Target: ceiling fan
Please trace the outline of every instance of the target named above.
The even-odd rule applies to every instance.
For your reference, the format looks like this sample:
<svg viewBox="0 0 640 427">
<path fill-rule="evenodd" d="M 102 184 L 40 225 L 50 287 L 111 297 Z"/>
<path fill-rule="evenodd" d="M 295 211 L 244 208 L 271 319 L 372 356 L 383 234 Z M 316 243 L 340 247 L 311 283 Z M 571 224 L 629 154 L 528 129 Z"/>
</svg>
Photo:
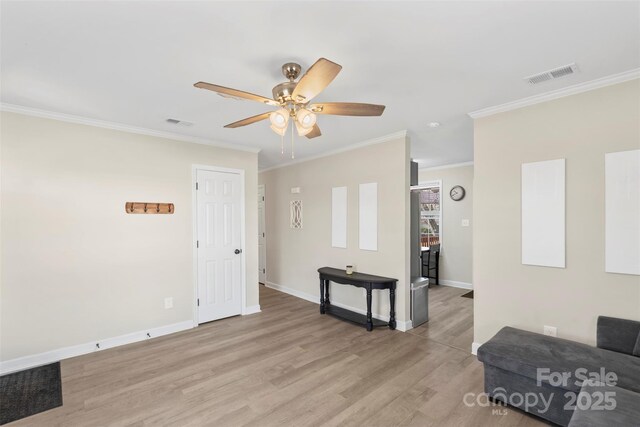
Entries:
<svg viewBox="0 0 640 427">
<path fill-rule="evenodd" d="M 314 138 L 320 136 L 321 132 L 317 124 L 317 114 L 352 116 L 381 116 L 386 106 L 373 104 L 338 102 L 320 103 L 310 104 L 311 100 L 324 90 L 334 79 L 343 67 L 324 58 L 319 58 L 297 82 L 296 81 L 302 69 L 298 63 L 287 63 L 282 66 L 282 72 L 289 81 L 277 85 L 272 89 L 273 99 L 251 93 L 204 82 L 194 83 L 195 87 L 213 91 L 224 97 L 257 101 L 273 107 L 279 107 L 276 111 L 267 112 L 240 120 L 226 125 L 225 128 L 235 128 L 255 123 L 263 120 L 270 119 L 272 131 L 284 137 L 290 121 L 292 122 L 292 142 L 294 125 L 299 136 Z"/>
</svg>

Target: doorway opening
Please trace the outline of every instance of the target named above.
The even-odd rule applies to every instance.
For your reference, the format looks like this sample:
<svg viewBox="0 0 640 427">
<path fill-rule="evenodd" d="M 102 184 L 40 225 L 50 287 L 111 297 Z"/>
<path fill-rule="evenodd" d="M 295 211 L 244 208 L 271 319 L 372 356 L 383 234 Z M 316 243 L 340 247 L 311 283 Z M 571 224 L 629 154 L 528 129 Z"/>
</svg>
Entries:
<svg viewBox="0 0 640 427">
<path fill-rule="evenodd" d="M 441 286 L 440 280 L 441 258 L 443 243 L 443 221 L 443 207 L 449 200 L 444 200 L 442 179 L 423 182 L 411 187 L 411 230 L 412 262 L 420 265 L 412 265 L 412 275 L 411 292 L 411 314 L 413 327 L 409 333 L 428 338 L 445 345 L 467 351 L 471 348 L 473 340 L 473 299 L 461 297 L 469 290 L 448 286 Z M 454 221 L 450 217 L 444 221 Z"/>
</svg>

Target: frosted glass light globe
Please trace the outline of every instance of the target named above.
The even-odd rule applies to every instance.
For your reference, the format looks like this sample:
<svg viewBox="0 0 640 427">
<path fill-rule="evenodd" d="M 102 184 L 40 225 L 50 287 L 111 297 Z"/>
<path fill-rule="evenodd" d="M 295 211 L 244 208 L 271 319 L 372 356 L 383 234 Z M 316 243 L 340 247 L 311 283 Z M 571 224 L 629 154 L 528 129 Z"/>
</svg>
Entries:
<svg viewBox="0 0 640 427">
<path fill-rule="evenodd" d="M 308 110 L 306 109 L 300 109 L 296 114 L 297 121 L 303 128 L 307 129 L 311 128 L 315 125 L 316 121 L 316 115 Z"/>
<path fill-rule="evenodd" d="M 289 116 L 289 112 L 282 108 L 277 110 L 270 114 L 270 120 L 273 126 L 277 128 L 282 129 L 286 128 Z"/>
</svg>

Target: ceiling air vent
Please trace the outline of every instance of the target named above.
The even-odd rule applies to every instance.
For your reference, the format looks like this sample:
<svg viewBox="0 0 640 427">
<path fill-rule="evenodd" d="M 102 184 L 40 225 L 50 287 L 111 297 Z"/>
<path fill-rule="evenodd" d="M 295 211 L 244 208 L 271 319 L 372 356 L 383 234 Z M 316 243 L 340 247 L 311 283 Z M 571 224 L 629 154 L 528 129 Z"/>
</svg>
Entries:
<svg viewBox="0 0 640 427">
<path fill-rule="evenodd" d="M 184 126 L 191 126 L 194 124 L 191 122 L 185 121 L 177 119 L 171 118 L 165 120 L 168 121 L 166 122 L 173 124 Z"/>
<path fill-rule="evenodd" d="M 575 63 L 571 63 L 571 64 L 560 67 L 527 77 L 526 76 L 524 80 L 531 84 L 537 84 L 546 81 L 559 78 L 565 76 L 572 74 L 578 71 L 577 65 Z"/>
</svg>

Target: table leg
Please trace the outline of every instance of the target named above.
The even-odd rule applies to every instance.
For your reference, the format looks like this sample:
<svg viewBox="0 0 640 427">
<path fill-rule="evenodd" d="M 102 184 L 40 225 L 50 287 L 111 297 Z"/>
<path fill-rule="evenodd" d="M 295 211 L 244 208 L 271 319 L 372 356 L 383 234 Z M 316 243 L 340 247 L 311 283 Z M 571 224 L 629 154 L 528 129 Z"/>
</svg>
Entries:
<svg viewBox="0 0 640 427">
<path fill-rule="evenodd" d="M 325 306 L 326 306 L 330 305 L 329 286 L 330 282 L 328 279 L 325 283 Z"/>
<path fill-rule="evenodd" d="M 324 293 L 324 289 L 325 285 L 324 282 L 325 282 L 321 277 L 320 282 L 320 312 L 321 314 L 325 314 L 325 310 Z"/>
<path fill-rule="evenodd" d="M 370 285 L 366 287 L 367 309 L 367 322 L 366 327 L 367 331 L 372 331 L 373 327 L 372 316 L 372 290 Z"/>
<path fill-rule="evenodd" d="M 395 285 L 390 287 L 389 291 L 390 303 L 390 314 L 389 327 L 392 331 L 396 329 L 395 310 Z"/>
</svg>

